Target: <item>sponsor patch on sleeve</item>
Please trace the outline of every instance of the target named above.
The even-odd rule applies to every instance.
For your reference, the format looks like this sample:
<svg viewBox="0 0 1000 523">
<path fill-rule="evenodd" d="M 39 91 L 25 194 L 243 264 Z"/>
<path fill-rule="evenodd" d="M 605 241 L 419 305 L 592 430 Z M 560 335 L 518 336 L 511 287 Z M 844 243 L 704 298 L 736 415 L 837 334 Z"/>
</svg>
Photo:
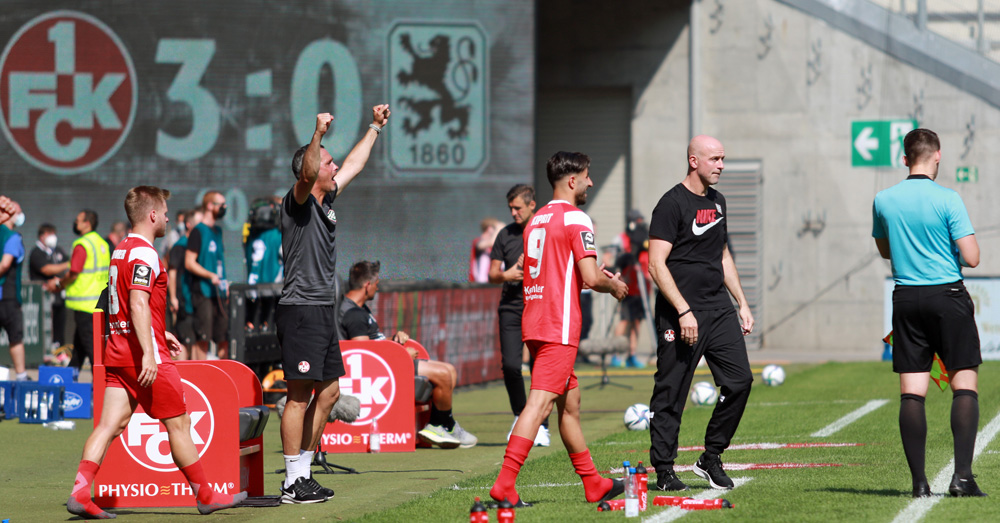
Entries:
<svg viewBox="0 0 1000 523">
<path fill-rule="evenodd" d="M 580 235 L 584 250 L 589 251 L 596 251 L 596 247 L 595 242 L 594 233 L 590 231 L 581 231 Z"/>
<path fill-rule="evenodd" d="M 133 270 L 132 285 L 139 286 L 143 286 L 147 287 L 150 286 L 151 268 L 145 265 L 136 264 Z"/>
</svg>

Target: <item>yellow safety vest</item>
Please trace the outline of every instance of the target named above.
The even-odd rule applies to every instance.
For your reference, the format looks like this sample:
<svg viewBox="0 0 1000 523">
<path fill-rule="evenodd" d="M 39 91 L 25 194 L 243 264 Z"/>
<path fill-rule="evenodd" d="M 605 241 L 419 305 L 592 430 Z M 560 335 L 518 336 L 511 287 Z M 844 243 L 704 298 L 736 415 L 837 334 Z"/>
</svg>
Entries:
<svg viewBox="0 0 1000 523">
<path fill-rule="evenodd" d="M 79 244 L 86 250 L 86 258 L 83 270 L 79 274 L 74 282 L 66 288 L 66 306 L 70 309 L 91 313 L 95 311 L 100 294 L 108 284 L 108 276 L 110 261 L 109 244 L 97 233 L 93 231 L 77 239 L 73 244 L 73 250 Z"/>
</svg>

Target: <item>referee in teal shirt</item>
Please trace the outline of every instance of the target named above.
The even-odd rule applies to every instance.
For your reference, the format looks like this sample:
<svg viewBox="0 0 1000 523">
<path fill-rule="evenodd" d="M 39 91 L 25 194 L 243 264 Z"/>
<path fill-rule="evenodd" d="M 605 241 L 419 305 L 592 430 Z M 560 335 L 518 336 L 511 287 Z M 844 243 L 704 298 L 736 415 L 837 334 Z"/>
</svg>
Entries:
<svg viewBox="0 0 1000 523">
<path fill-rule="evenodd" d="M 899 422 L 904 452 L 911 472 L 914 497 L 932 496 L 924 469 L 927 426 L 924 405 L 934 353 L 938 354 L 948 370 L 953 394 L 951 421 L 955 453 L 955 468 L 949 491 L 952 496 L 986 496 L 975 482 L 971 467 L 979 418 L 977 386 L 979 366 L 982 362 L 979 337 L 974 318 L 974 305 L 962 279 L 961 266 L 975 267 L 979 264 L 980 252 L 965 206 L 957 192 L 935 184 L 941 157 L 939 137 L 928 129 L 914 129 L 904 139 L 904 160 L 910 171 L 907 179 L 877 194 L 873 206 L 873 235 L 881 257 L 891 260 L 894 282 L 892 322 L 894 346 L 893 369 L 900 377 L 901 398 Z"/>
</svg>

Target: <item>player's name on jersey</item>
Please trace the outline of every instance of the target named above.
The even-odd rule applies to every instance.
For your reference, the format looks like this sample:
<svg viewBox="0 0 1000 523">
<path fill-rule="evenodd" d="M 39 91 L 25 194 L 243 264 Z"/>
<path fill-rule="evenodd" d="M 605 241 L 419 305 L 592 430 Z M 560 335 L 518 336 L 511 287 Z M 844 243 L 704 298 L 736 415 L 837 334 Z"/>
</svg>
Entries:
<svg viewBox="0 0 1000 523">
<path fill-rule="evenodd" d="M 547 224 L 551 219 L 553 215 L 551 212 L 547 214 L 541 214 L 537 215 L 532 219 L 531 226 L 542 224 Z"/>
</svg>

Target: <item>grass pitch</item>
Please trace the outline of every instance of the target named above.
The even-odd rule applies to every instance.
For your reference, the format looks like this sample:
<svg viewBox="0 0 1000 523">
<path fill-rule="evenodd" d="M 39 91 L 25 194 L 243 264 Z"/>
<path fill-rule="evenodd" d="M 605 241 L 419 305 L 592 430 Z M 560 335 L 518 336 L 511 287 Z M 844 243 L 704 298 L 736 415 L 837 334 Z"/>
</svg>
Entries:
<svg viewBox="0 0 1000 523">
<path fill-rule="evenodd" d="M 912 521 L 915 513 L 927 521 L 989 521 L 1000 512 L 1000 448 L 996 439 L 978 449 L 974 467 L 980 486 L 992 497 L 979 499 L 934 498 L 924 512 L 911 507 L 909 476 L 898 435 L 898 381 L 886 362 L 785 365 L 788 376 L 784 385 L 775 388 L 755 383 L 742 424 L 723 460 L 730 476 L 745 483 L 721 495 L 735 504 L 732 510 L 688 512 L 654 506 L 640 517 L 645 521 L 697 521 L 731 519 L 742 521 L 894 521 Z M 503 386 L 495 385 L 461 391 L 455 398 L 456 419 L 481 439 L 476 449 L 430 449 L 404 454 L 330 454 L 329 461 L 364 471 L 361 475 L 315 476 L 338 493 L 330 502 L 315 505 L 233 509 L 202 518 L 194 509 L 137 509 L 115 510 L 123 519 L 137 521 L 175 521 L 180 517 L 201 521 L 465 521 L 475 495 L 485 499 L 499 469 L 511 420 Z M 53 431 L 12 421 L 0 423 L 0 517 L 16 522 L 72 520 L 64 507 L 90 422 L 82 419 L 74 431 Z M 618 475 L 622 459 L 648 462 L 649 433 L 624 431 L 621 417 L 628 404 L 648 402 L 652 384 L 652 373 L 624 373 L 612 379 L 634 387 L 633 391 L 613 387 L 583 391 L 583 425 L 596 466 L 604 475 Z M 517 512 L 518 521 L 601 521 L 623 518 L 622 512 L 600 513 L 583 499 L 583 489 L 558 438 L 553 415 L 553 447 L 533 449 L 518 479 L 520 496 L 537 505 Z M 952 447 L 949 418 L 951 394 L 931 389 L 927 401 L 928 429 L 927 474 L 931 484 L 942 469 L 950 480 Z M 980 434 L 1000 424 L 1000 363 L 989 362 L 980 369 Z M 282 465 L 276 417 L 265 432 L 265 479 L 270 494 L 276 494 L 282 476 L 273 472 Z M 681 448 L 701 446 L 711 408 L 690 406 L 685 413 L 680 438 Z M 692 487 L 690 496 L 716 496 L 707 483 L 681 467 L 693 464 L 700 450 L 681 450 L 678 460 L 679 476 Z M 889 401 L 825 437 L 812 435 L 878 399 Z M 596 377 L 581 377 L 582 386 L 598 382 Z M 694 381 L 711 379 L 705 374 Z"/>
</svg>

